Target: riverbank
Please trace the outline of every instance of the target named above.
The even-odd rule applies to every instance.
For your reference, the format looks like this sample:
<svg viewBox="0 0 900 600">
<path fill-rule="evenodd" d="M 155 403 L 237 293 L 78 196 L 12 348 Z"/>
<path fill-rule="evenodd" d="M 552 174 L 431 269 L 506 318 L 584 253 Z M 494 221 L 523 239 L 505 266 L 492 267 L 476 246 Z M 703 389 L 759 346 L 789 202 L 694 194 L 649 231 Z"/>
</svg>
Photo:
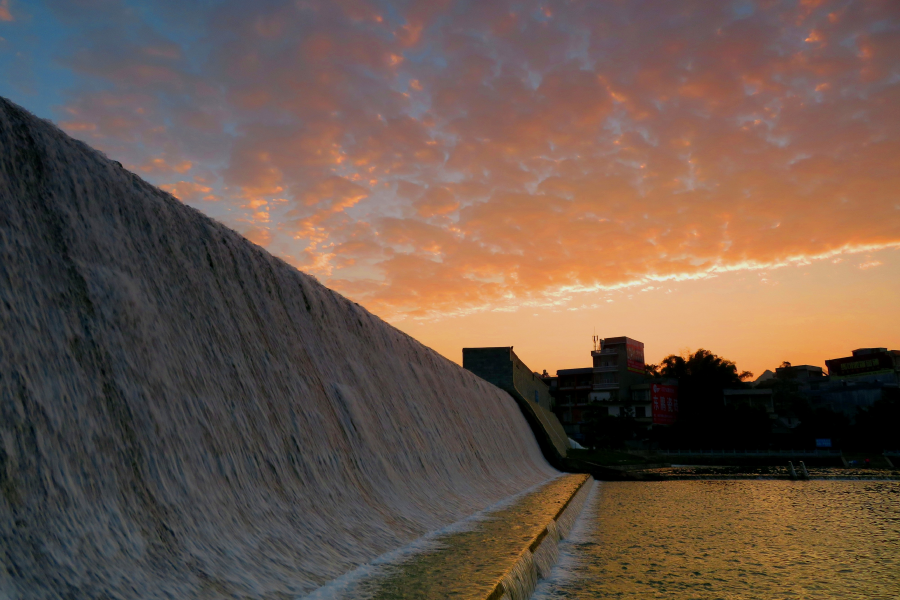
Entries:
<svg viewBox="0 0 900 600">
<path fill-rule="evenodd" d="M 757 453 L 737 454 L 719 453 L 668 455 L 646 453 L 642 454 L 611 450 L 570 451 L 568 466 L 570 470 L 590 473 L 595 479 L 607 481 L 653 481 L 707 479 L 776 479 L 847 480 L 900 480 L 900 470 L 888 459 L 882 455 L 844 454 L 811 455 L 807 453 L 776 453 L 765 455 Z M 806 466 L 808 476 L 802 472 L 801 462 Z M 790 464 L 794 466 L 794 475 L 790 470 Z"/>
<path fill-rule="evenodd" d="M 887 469 L 833 468 L 825 468 L 807 467 L 808 476 L 804 476 L 799 464 L 794 464 L 796 474 L 791 474 L 789 466 L 768 466 L 753 468 L 742 466 L 676 465 L 659 468 L 652 468 L 631 472 L 646 479 L 670 480 L 723 479 L 823 480 L 869 480 L 900 481 L 900 471 Z"/>
</svg>

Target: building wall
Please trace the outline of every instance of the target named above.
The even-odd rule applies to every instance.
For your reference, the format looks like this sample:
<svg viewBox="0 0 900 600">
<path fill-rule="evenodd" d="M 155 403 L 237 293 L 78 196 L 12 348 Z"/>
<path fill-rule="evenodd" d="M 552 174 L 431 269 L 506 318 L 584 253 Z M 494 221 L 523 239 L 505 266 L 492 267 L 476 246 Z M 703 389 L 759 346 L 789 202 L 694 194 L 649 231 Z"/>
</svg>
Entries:
<svg viewBox="0 0 900 600">
<path fill-rule="evenodd" d="M 635 415 L 639 422 L 652 423 L 652 404 L 649 397 L 649 378 L 643 373 L 637 373 L 628 370 L 627 341 L 638 342 L 626 337 L 604 339 L 600 348 L 591 352 L 593 366 L 588 368 L 558 370 L 558 387 L 556 391 L 556 399 L 561 411 L 563 425 L 568 433 L 576 439 L 581 439 L 580 425 L 587 413 L 588 403 L 600 402 L 599 410 L 613 416 L 624 414 Z M 644 385 L 647 392 L 643 398 L 632 397 L 632 387 Z M 645 416 L 638 416 L 642 411 Z"/>
<path fill-rule="evenodd" d="M 858 409 L 871 407 L 875 402 L 882 399 L 888 391 L 897 390 L 897 385 L 885 385 L 879 382 L 861 382 L 849 385 L 842 385 L 843 382 L 830 382 L 816 390 L 801 390 L 802 393 L 808 397 L 813 407 L 820 408 L 827 408 L 844 414 L 852 418 L 856 416 Z"/>
<path fill-rule="evenodd" d="M 514 389 L 523 399 L 537 404 L 547 411 L 551 410 L 552 400 L 549 387 L 539 376 L 534 374 L 513 351 L 512 347 L 487 347 L 483 348 L 463 348 L 463 367 L 504 390 L 512 394 Z"/>
<path fill-rule="evenodd" d="M 537 375 L 531 370 L 511 351 L 513 366 L 513 382 L 515 387 L 526 400 L 534 402 L 539 405 L 545 410 L 551 410 L 552 399 L 550 393 L 549 386 Z"/>
<path fill-rule="evenodd" d="M 554 459 L 554 453 L 560 460 L 565 458 L 568 450 L 567 434 L 559 420 L 551 410 L 551 399 L 549 387 L 539 376 L 534 374 L 515 354 L 511 347 L 488 347 L 484 348 L 463 348 L 463 367 L 507 392 L 519 403 L 541 446 L 551 464 L 561 467 L 561 462 Z"/>
<path fill-rule="evenodd" d="M 852 351 L 852 356 L 826 360 L 830 378 L 834 380 L 842 379 L 850 381 L 877 381 L 885 383 L 900 383 L 900 351 L 889 351 L 885 348 L 863 348 Z"/>
<path fill-rule="evenodd" d="M 593 370 L 590 366 L 586 368 L 566 369 L 557 371 L 558 376 L 555 400 L 561 416 L 561 420 L 567 434 L 576 439 L 583 439 L 580 426 L 592 392 L 593 378 Z"/>
<path fill-rule="evenodd" d="M 617 351 L 619 387 L 619 401 L 624 402 L 631 402 L 631 396 L 630 390 L 633 385 L 646 383 L 648 379 L 644 373 L 639 374 L 628 370 L 626 347 L 626 343 L 621 343 L 613 346 Z"/>
<path fill-rule="evenodd" d="M 825 360 L 830 376 L 801 383 L 800 393 L 806 396 L 814 407 L 828 408 L 854 418 L 859 408 L 868 408 L 878 400 L 897 393 L 900 386 L 900 351 L 883 348 L 860 348 L 852 351 L 852 356 Z"/>
<path fill-rule="evenodd" d="M 634 415 L 639 422 L 643 422 L 654 426 L 654 404 L 651 389 L 654 382 L 662 385 L 677 387 L 677 380 L 671 379 L 659 379 L 654 381 L 652 384 L 648 377 L 643 383 L 636 383 L 631 386 L 630 390 L 631 398 L 630 397 L 631 405 L 625 405 L 635 411 Z M 665 424 L 658 419 L 656 425 L 660 425 Z M 677 406 L 674 411 L 677 415 Z"/>
<path fill-rule="evenodd" d="M 603 341 L 601 350 L 592 352 L 594 367 L 594 381 L 595 387 L 614 383 L 618 385 L 617 389 L 595 389 L 593 396 L 598 400 L 614 402 L 631 402 L 630 388 L 634 385 L 645 383 L 649 380 L 646 375 L 628 370 L 627 349 L 627 337 L 621 338 L 608 338 Z M 605 392 L 609 392 L 608 400 L 603 399 Z M 616 366 L 615 371 L 607 370 L 612 366 Z"/>
<path fill-rule="evenodd" d="M 485 347 L 481 348 L 463 348 L 463 367 L 496 386 L 508 391 L 513 388 L 512 352 L 510 347 Z"/>
<path fill-rule="evenodd" d="M 586 405 L 589 401 L 589 397 L 592 390 L 593 380 L 593 369 L 589 368 L 569 369 L 559 370 L 557 383 L 556 398 L 557 404 L 562 405 Z"/>
<path fill-rule="evenodd" d="M 749 406 L 753 408 L 761 408 L 771 415 L 775 413 L 773 398 L 773 393 L 771 389 L 747 389 L 739 388 L 737 389 L 727 389 L 723 390 L 723 401 L 724 405 L 737 406 Z"/>
</svg>

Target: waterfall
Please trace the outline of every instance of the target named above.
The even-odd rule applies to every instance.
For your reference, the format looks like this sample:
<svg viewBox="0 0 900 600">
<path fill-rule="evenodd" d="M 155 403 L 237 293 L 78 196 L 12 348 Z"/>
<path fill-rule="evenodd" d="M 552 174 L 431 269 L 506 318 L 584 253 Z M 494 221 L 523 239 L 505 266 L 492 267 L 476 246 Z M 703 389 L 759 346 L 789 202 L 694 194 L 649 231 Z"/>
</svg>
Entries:
<svg viewBox="0 0 900 600">
<path fill-rule="evenodd" d="M 305 594 L 374 558 L 557 474 L 544 459 L 524 418 L 509 396 L 223 226 L 154 187 L 96 151 L 0 97 L 0 598 L 150 598 L 283 597 Z"/>
</svg>

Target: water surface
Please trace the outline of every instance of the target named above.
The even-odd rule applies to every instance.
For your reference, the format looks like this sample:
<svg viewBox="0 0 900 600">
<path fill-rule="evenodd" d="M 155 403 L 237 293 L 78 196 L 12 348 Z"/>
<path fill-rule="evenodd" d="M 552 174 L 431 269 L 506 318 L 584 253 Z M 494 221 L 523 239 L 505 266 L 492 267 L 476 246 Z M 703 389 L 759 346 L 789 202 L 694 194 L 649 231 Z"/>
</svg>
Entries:
<svg viewBox="0 0 900 600">
<path fill-rule="evenodd" d="M 604 483 L 597 485 L 569 541 L 561 543 L 562 557 L 550 578 L 540 585 L 535 598 L 611 598 L 722 599 L 841 598 L 894 599 L 900 595 L 900 482 L 846 481 L 744 481 L 674 481 L 647 483 Z"/>
</svg>

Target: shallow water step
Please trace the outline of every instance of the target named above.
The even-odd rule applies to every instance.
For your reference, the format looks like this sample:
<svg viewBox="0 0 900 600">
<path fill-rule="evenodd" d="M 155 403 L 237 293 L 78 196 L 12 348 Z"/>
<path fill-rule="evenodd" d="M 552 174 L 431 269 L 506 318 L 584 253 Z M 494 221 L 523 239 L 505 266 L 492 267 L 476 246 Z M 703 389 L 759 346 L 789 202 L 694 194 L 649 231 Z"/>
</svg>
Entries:
<svg viewBox="0 0 900 600">
<path fill-rule="evenodd" d="M 530 597 L 539 578 L 546 576 L 558 557 L 557 543 L 568 533 L 581 510 L 592 480 L 588 474 L 566 474 L 539 486 L 508 504 L 486 513 L 460 530 L 437 536 L 426 550 L 409 555 L 403 559 L 378 569 L 376 574 L 354 587 L 352 597 L 386 600 L 432 598 L 446 598 L 504 600 L 518 600 Z"/>
<path fill-rule="evenodd" d="M 519 591 L 530 594 L 539 575 L 537 565 L 529 567 L 545 543 L 552 546 L 552 561 L 550 567 L 556 559 L 555 546 L 559 539 L 557 521 L 562 519 L 572 500 L 588 480 L 588 475 L 565 475 L 540 487 L 510 506 L 491 513 L 471 530 L 449 534 L 439 540 L 441 547 L 435 551 L 421 554 L 398 566 L 393 573 L 379 583 L 373 598 L 385 600 L 435 597 L 499 599 Z"/>
</svg>

